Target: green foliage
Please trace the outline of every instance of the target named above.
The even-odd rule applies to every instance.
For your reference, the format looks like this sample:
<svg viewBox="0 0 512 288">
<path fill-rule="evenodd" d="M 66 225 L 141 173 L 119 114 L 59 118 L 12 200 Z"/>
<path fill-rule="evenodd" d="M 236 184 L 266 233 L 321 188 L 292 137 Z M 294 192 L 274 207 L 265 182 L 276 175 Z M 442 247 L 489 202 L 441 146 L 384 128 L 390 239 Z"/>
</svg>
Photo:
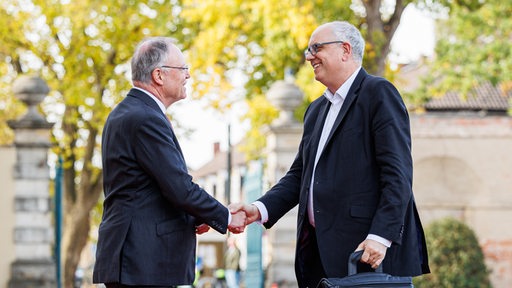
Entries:
<svg viewBox="0 0 512 288">
<path fill-rule="evenodd" d="M 512 36 L 512 6 L 509 1 L 494 0 L 480 1 L 454 1 L 449 7 L 448 17 L 438 23 L 438 41 L 435 50 L 436 57 L 431 66 L 431 73 L 427 78 L 421 92 L 424 98 L 441 96 L 450 91 L 456 91 L 466 96 L 468 91 L 480 84 L 489 81 L 495 85 L 499 85 L 506 94 L 512 87 L 512 46 L 511 42 Z"/>
<path fill-rule="evenodd" d="M 250 110 L 257 110 L 252 99 L 264 99 L 266 92 L 275 81 L 284 79 L 285 71 L 293 71 L 298 85 L 305 89 L 306 98 L 302 107 L 295 114 L 301 119 L 306 105 L 321 95 L 325 88 L 311 77 L 303 77 L 313 75 L 311 66 L 304 61 L 303 51 L 307 47 L 310 35 L 319 24 L 336 20 L 346 20 L 361 28 L 363 34 L 369 38 L 365 59 L 365 65 L 371 73 L 382 74 L 381 66 L 387 55 L 390 42 L 403 9 L 411 0 L 401 1 L 395 5 L 381 4 L 390 13 L 380 13 L 381 1 L 376 0 L 354 3 L 350 0 L 321 0 L 309 1 L 253 0 L 249 1 L 231 0 L 184 0 L 182 4 L 183 9 L 180 15 L 185 28 L 182 39 L 191 62 L 194 98 L 206 97 L 214 108 L 223 111 L 229 109 L 234 97 L 232 92 L 238 87 L 243 86 Z M 258 157 L 265 143 L 261 129 L 273 120 L 272 115 L 259 114 L 264 121 L 250 115 L 245 118 L 251 119 L 251 129 L 246 136 L 247 149 L 251 155 Z"/>
<path fill-rule="evenodd" d="M 13 120 L 18 118 L 26 109 L 23 104 L 15 99 L 12 94 L 11 87 L 4 82 L 0 81 L 0 141 L 0 145 L 8 145 L 12 143 L 14 139 L 14 135 L 12 130 L 8 126 L 6 120 Z M 2 119 L 5 121 L 1 121 Z"/>
<path fill-rule="evenodd" d="M 126 72 L 126 65 L 119 65 L 129 58 L 131 47 L 144 35 L 173 35 L 184 48 L 192 69 L 193 98 L 206 98 L 212 107 L 222 112 L 230 109 L 236 88 L 243 85 L 245 100 L 263 96 L 273 82 L 283 79 L 286 69 L 296 72 L 312 68 L 304 60 L 303 53 L 312 32 L 320 23 L 336 20 L 347 20 L 359 27 L 369 39 L 365 64 L 370 72 L 377 72 L 381 58 L 388 56 L 386 47 L 393 34 L 392 12 L 401 11 L 411 0 L 401 1 L 396 10 L 383 4 L 387 13 L 379 13 L 380 0 L 373 0 L 358 4 L 348 0 L 283 1 L 271 0 L 216 0 L 150 1 L 146 3 L 138 1 L 75 1 L 35 0 L 33 8 L 21 9 L 22 2 L 12 0 L 5 3 L 8 19 L 32 19 L 32 21 L 6 21 L 0 25 L 8 37 L 1 42 L 10 44 L 4 48 L 7 56 L 19 47 L 38 57 L 44 68 L 39 70 L 52 88 L 59 92 L 52 104 L 73 103 L 76 111 L 69 114 L 79 116 L 91 113 L 97 117 L 87 125 L 102 123 L 106 113 L 101 113 L 103 104 L 107 99 L 110 107 L 119 101 L 119 92 L 127 88 L 128 82 L 122 77 Z M 300 87 L 317 86 L 313 78 L 297 78 Z M 25 72 L 31 69 L 23 61 L 18 53 L 13 62 Z M 322 94 L 316 90 L 307 89 L 305 104 Z M 267 123 L 252 122 L 252 128 L 258 130 Z M 32 40 L 24 36 L 28 33 L 38 36 Z M 78 122 L 69 123 L 72 127 L 85 126 Z M 59 148 L 67 149 L 70 145 L 64 144 Z M 256 151 L 262 150 L 259 145 L 254 145 Z M 257 143 L 265 144 L 261 139 L 255 139 Z M 84 99 L 93 104 L 84 105 Z M 370 14 L 366 9 L 374 9 Z M 84 93 L 94 94 L 88 97 Z M 272 121 L 271 117 L 264 118 Z"/>
<path fill-rule="evenodd" d="M 211 101 L 211 106 L 221 111 L 227 110 L 234 99 L 231 93 L 235 87 L 243 86 L 245 91 L 244 95 L 249 107 L 250 114 L 243 116 L 251 121 L 251 130 L 247 132 L 244 150 L 252 158 L 258 158 L 265 143 L 261 128 L 269 124 L 277 115 L 264 96 L 273 82 L 284 78 L 285 67 L 296 72 L 303 64 L 303 50 L 307 45 L 309 36 L 317 25 L 317 21 L 313 16 L 314 4 L 297 1 L 281 1 L 255 0 L 251 1 L 211 0 L 200 1 L 184 0 L 182 16 L 190 32 L 184 38 L 184 42 L 189 44 L 187 52 L 190 56 L 194 80 L 192 84 L 195 97 L 206 97 Z"/>
<path fill-rule="evenodd" d="M 445 218 L 431 223 L 425 230 L 426 234 L 427 246 L 429 249 L 429 260 L 432 273 L 424 275 L 413 280 L 416 288 L 437 288 L 441 287 L 448 288 L 457 288 L 461 287 L 470 288 L 482 288 L 491 287 L 488 276 L 489 272 L 485 265 L 484 258 L 481 248 L 475 234 L 468 226 L 461 222 L 451 218 Z"/>
</svg>

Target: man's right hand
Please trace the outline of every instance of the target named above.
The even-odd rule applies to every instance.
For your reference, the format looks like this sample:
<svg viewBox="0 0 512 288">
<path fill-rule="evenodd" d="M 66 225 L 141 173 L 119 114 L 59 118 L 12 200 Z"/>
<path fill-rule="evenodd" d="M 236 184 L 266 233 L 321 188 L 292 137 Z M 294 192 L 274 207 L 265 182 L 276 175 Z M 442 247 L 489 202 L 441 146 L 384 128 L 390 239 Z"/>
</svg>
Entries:
<svg viewBox="0 0 512 288">
<path fill-rule="evenodd" d="M 229 231 L 235 234 L 241 233 L 245 231 L 244 230 L 246 225 L 246 216 L 244 212 L 243 211 L 239 211 L 234 213 L 230 211 L 231 215 L 231 221 L 228 226 Z"/>
<path fill-rule="evenodd" d="M 228 207 L 231 213 L 236 213 L 241 211 L 245 212 L 246 218 L 245 226 L 246 225 L 248 225 L 256 221 L 261 220 L 261 215 L 258 208 L 254 205 L 251 204 L 249 205 L 241 203 L 233 203 L 228 205 Z"/>
</svg>

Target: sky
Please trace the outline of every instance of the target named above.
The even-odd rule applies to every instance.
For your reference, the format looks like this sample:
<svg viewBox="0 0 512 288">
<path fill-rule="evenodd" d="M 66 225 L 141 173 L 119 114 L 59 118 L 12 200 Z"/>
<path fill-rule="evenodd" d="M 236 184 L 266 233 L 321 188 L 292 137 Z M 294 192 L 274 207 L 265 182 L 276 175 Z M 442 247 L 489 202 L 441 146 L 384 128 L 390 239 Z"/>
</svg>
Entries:
<svg viewBox="0 0 512 288">
<path fill-rule="evenodd" d="M 192 169 L 198 169 L 213 158 L 213 143 L 217 142 L 221 143 L 221 151 L 227 148 L 228 122 L 231 126 L 231 144 L 237 143 L 242 139 L 248 127 L 248 123 L 241 123 L 239 119 L 246 109 L 242 104 L 237 105 L 230 113 L 221 114 L 206 107 L 205 101 L 198 100 L 187 98 L 171 106 L 168 111 L 172 115 L 178 119 L 180 123 L 193 131 L 187 138 L 183 134 L 179 139 L 187 164 Z M 432 56 L 435 42 L 433 20 L 426 14 L 409 5 L 405 10 L 400 24 L 391 43 L 392 51 L 389 57 L 392 62 L 399 63 L 406 63 L 414 61 L 423 56 Z"/>
</svg>

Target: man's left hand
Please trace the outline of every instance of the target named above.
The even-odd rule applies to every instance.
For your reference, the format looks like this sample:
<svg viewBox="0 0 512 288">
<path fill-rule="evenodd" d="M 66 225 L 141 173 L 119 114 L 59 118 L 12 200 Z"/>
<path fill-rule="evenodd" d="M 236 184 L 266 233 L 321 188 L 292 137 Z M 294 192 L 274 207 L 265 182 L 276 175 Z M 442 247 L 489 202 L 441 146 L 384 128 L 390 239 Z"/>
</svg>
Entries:
<svg viewBox="0 0 512 288">
<path fill-rule="evenodd" d="M 369 264 L 374 269 L 378 268 L 384 259 L 386 254 L 387 248 L 386 246 L 374 240 L 366 239 L 357 247 L 356 251 L 363 250 L 364 251 L 361 257 L 361 262 Z"/>
<path fill-rule="evenodd" d="M 201 235 L 199 234 L 207 233 L 205 232 L 209 231 L 210 228 L 211 227 L 206 224 L 201 224 L 197 226 L 196 227 L 196 234 Z"/>
</svg>

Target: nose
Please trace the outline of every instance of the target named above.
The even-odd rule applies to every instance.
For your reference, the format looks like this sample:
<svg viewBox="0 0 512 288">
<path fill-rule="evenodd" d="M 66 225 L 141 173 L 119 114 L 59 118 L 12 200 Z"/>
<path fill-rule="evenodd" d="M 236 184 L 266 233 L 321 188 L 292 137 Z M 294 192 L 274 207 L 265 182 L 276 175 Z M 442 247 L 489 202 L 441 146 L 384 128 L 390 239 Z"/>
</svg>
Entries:
<svg viewBox="0 0 512 288">
<path fill-rule="evenodd" d="M 310 61 L 316 57 L 309 52 L 309 50 L 306 54 L 305 52 L 305 60 Z"/>
</svg>

